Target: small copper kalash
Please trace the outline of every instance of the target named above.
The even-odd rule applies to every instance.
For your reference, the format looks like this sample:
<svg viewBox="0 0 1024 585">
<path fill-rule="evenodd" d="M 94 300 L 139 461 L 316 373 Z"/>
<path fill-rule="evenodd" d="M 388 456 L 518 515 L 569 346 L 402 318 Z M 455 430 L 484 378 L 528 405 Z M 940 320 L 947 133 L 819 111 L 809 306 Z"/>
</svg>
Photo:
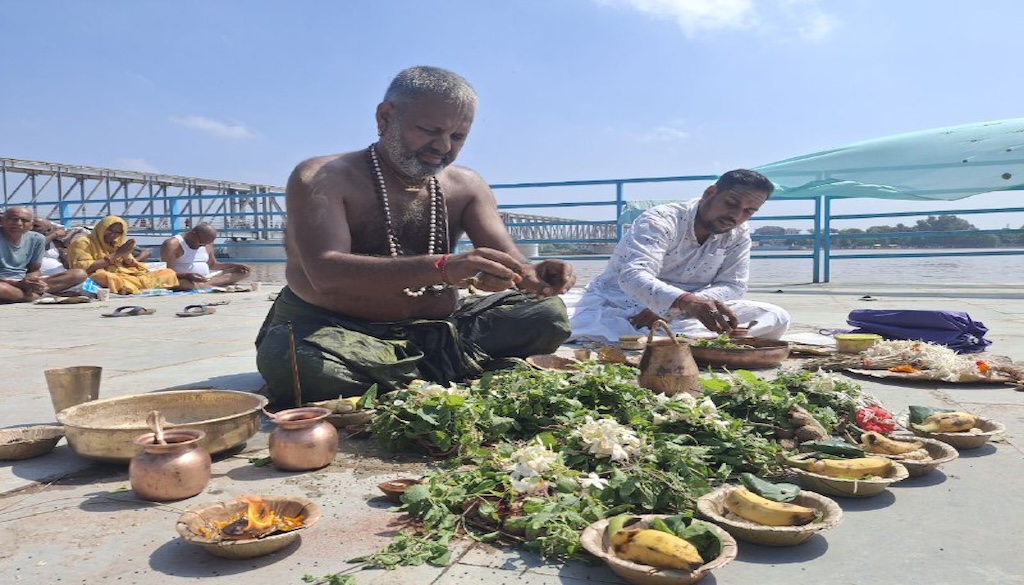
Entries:
<svg viewBox="0 0 1024 585">
<path fill-rule="evenodd" d="M 147 417 L 147 423 L 153 430 L 134 439 L 134 444 L 142 448 L 129 462 L 129 479 L 132 489 L 138 498 L 149 501 L 168 501 L 179 500 L 198 495 L 207 485 L 211 476 L 211 456 L 199 443 L 206 437 L 204 431 L 191 429 L 175 429 L 164 431 L 164 416 L 154 409 Z"/>
<path fill-rule="evenodd" d="M 338 451 L 338 434 L 336 428 L 325 418 L 332 413 L 329 409 L 318 407 L 302 407 L 302 402 L 294 335 L 292 324 L 288 321 L 294 393 L 296 408 L 281 411 L 275 414 L 267 413 L 273 423 L 279 427 L 271 433 L 269 440 L 270 459 L 276 468 L 286 471 L 306 471 L 320 469 L 332 463 Z"/>
</svg>

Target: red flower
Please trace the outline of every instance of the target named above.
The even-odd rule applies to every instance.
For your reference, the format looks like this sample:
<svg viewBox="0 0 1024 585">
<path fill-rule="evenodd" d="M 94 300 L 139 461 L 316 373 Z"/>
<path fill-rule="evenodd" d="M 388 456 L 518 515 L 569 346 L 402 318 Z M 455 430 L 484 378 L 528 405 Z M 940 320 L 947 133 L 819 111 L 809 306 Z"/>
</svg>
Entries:
<svg viewBox="0 0 1024 585">
<path fill-rule="evenodd" d="M 882 408 L 877 406 L 867 406 L 856 411 L 855 420 L 858 427 L 868 431 L 873 431 L 884 434 L 890 433 L 894 430 L 895 426 L 892 416 L 889 412 Z"/>
</svg>

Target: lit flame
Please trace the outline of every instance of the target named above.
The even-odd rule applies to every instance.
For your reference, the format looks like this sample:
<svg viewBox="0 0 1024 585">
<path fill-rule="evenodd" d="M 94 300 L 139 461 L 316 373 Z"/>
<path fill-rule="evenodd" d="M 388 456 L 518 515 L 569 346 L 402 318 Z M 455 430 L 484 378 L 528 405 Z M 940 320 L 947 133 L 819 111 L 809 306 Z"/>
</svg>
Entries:
<svg viewBox="0 0 1024 585">
<path fill-rule="evenodd" d="M 277 514 L 268 502 L 257 496 L 242 496 L 238 499 L 246 504 L 246 509 L 228 519 L 208 522 L 212 530 L 202 527 L 198 528 L 200 535 L 211 540 L 230 539 L 261 538 L 277 532 L 285 532 L 301 528 L 305 519 L 304 515 L 300 514 L 293 517 L 283 517 Z"/>
<path fill-rule="evenodd" d="M 244 517 L 247 521 L 246 525 L 240 528 L 240 532 L 253 533 L 261 533 L 274 526 L 277 522 L 278 518 L 275 512 L 271 510 L 264 500 L 255 496 L 241 496 L 239 499 L 247 504 L 247 508 Z"/>
</svg>

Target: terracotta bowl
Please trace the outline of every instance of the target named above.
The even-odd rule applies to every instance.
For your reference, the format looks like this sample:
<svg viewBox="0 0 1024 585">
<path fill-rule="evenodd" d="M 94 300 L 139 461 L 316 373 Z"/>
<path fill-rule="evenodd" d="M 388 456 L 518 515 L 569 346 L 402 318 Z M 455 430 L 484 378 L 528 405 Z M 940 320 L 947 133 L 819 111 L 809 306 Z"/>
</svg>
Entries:
<svg viewBox="0 0 1024 585">
<path fill-rule="evenodd" d="M 843 512 L 836 502 L 827 497 L 811 491 L 802 490 L 791 503 L 815 509 L 821 513 L 820 518 L 808 524 L 797 526 L 768 526 L 749 521 L 733 514 L 726 509 L 724 503 L 726 495 L 735 487 L 730 485 L 720 488 L 698 499 L 697 506 L 698 512 L 711 521 L 721 526 L 737 539 L 765 546 L 793 546 L 804 542 L 816 534 L 834 527 L 842 520 Z"/>
<path fill-rule="evenodd" d="M 902 425 L 909 429 L 915 435 L 926 438 L 933 439 L 949 444 L 959 450 L 979 448 L 986 443 L 994 436 L 1005 432 L 1005 424 L 980 417 L 976 417 L 975 427 L 967 431 L 961 432 L 944 432 L 930 433 L 919 430 L 910 425 L 908 421 L 900 421 Z"/>
<path fill-rule="evenodd" d="M 240 499 L 217 503 L 185 512 L 177 521 L 176 530 L 185 541 L 197 545 L 215 556 L 232 559 L 240 559 L 257 557 L 281 550 L 299 538 L 302 531 L 316 523 L 320 518 L 322 513 L 319 505 L 307 499 L 298 497 L 262 497 L 279 516 L 293 517 L 301 514 L 305 516 L 299 528 L 285 532 L 278 532 L 262 538 L 253 538 L 234 540 L 218 540 L 203 536 L 202 528 L 210 526 L 212 522 L 221 521 L 235 518 L 246 510 L 248 504 Z"/>
<path fill-rule="evenodd" d="M 401 503 L 401 496 L 411 487 L 420 483 L 420 479 L 400 478 L 383 482 L 378 484 L 378 488 L 382 491 L 387 499 L 396 503 Z"/>
<path fill-rule="evenodd" d="M 611 551 L 611 544 L 606 534 L 609 519 L 604 519 L 587 526 L 581 536 L 581 543 L 587 551 L 604 561 L 612 571 L 629 583 L 636 585 L 685 585 L 698 582 L 714 569 L 724 566 L 735 558 L 737 553 L 737 545 L 735 539 L 727 532 L 715 524 L 699 520 L 693 521 L 705 525 L 720 539 L 721 551 L 718 557 L 712 559 L 693 571 L 662 569 L 636 563 L 618 558 Z M 637 523 L 630 526 L 632 528 L 646 528 L 653 519 L 668 517 L 664 515 L 642 515 Z"/>
<path fill-rule="evenodd" d="M 790 471 L 798 476 L 804 488 L 821 494 L 845 497 L 865 498 L 879 495 L 888 488 L 891 484 L 909 477 L 909 473 L 906 467 L 899 462 L 894 461 L 888 475 L 884 477 L 858 480 L 832 477 L 811 472 L 796 468 L 789 468 Z M 811 456 L 807 454 L 800 454 L 794 458 L 805 458 Z"/>
<path fill-rule="evenodd" d="M 63 426 L 59 425 L 30 425 L 0 429 L 0 460 L 19 460 L 31 458 L 43 455 L 52 451 L 65 433 Z"/>
</svg>

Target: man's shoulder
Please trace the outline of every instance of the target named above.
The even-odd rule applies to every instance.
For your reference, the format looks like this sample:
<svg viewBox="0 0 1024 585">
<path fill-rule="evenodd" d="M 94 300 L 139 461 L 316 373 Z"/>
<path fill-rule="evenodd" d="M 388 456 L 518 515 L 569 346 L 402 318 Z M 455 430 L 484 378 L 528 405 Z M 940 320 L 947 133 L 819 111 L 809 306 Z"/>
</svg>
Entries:
<svg viewBox="0 0 1024 585">
<path fill-rule="evenodd" d="M 29 243 L 33 246 L 37 246 L 41 248 L 45 248 L 45 236 L 37 232 L 33 231 L 28 231 L 22 237 L 27 239 L 23 241 Z"/>
<path fill-rule="evenodd" d="M 462 192 L 475 192 L 484 193 L 489 192 L 490 187 L 480 174 L 474 170 L 468 167 L 456 165 L 451 165 L 438 175 L 441 185 L 450 190 L 456 189 Z"/>
</svg>

